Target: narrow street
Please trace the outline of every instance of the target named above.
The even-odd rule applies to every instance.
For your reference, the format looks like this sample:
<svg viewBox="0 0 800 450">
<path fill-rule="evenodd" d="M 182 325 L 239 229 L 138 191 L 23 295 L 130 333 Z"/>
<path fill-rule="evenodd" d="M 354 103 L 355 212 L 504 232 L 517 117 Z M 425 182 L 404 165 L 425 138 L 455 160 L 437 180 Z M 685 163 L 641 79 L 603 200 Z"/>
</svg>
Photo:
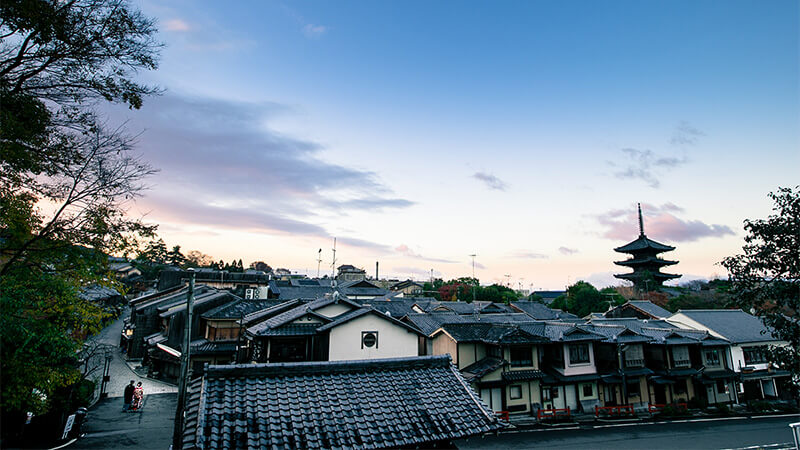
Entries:
<svg viewBox="0 0 800 450">
<path fill-rule="evenodd" d="M 119 318 L 95 336 L 90 338 L 90 342 L 109 346 L 113 350 L 109 353 L 113 356 L 109 371 L 110 379 L 106 387 L 106 391 L 109 397 L 122 397 L 126 385 L 132 380 L 141 381 L 146 395 L 177 392 L 177 386 L 141 376 L 132 370 L 119 350 L 118 346 L 124 318 L 128 313 L 127 308 Z M 89 377 L 96 380 L 98 387 L 102 377 L 103 355 L 98 353 L 90 363 L 100 367 Z"/>
</svg>

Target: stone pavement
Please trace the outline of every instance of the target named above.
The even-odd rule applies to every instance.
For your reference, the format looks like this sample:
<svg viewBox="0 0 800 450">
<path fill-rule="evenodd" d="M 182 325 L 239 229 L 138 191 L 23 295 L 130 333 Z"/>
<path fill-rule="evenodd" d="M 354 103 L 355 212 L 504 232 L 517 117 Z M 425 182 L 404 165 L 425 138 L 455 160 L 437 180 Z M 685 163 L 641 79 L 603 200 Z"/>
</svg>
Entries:
<svg viewBox="0 0 800 450">
<path fill-rule="evenodd" d="M 127 384 L 132 380 L 142 382 L 145 395 L 164 393 L 177 393 L 177 386 L 168 383 L 143 377 L 135 372 L 126 361 L 124 356 L 120 353 L 118 345 L 123 324 L 123 317 L 130 313 L 127 307 L 119 318 L 96 335 L 90 338 L 90 342 L 108 346 L 113 358 L 109 369 L 110 380 L 105 388 L 109 397 L 121 397 Z M 103 355 L 98 354 L 90 363 L 100 368 L 89 377 L 95 380 L 99 389 L 102 376 Z"/>
<path fill-rule="evenodd" d="M 69 450 L 78 449 L 113 449 L 131 447 L 136 447 L 140 449 L 168 449 L 172 442 L 175 409 L 177 402 L 177 394 L 173 393 L 163 394 L 146 395 L 142 412 L 128 413 L 122 412 L 122 398 L 109 398 L 101 400 L 89 410 L 88 419 L 81 431 L 86 434 L 68 447 Z"/>
</svg>

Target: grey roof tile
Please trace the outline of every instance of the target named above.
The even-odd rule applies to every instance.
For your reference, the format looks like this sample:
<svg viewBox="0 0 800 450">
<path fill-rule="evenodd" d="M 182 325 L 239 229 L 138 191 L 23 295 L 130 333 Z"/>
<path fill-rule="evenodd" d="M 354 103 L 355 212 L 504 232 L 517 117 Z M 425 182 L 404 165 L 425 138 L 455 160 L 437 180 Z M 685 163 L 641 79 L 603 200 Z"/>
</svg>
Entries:
<svg viewBox="0 0 800 450">
<path fill-rule="evenodd" d="M 203 448 L 250 449 L 268 447 L 291 448 L 377 448 L 407 446 L 423 446 L 439 441 L 448 441 L 497 430 L 503 426 L 466 383 L 447 355 L 380 360 L 219 366 L 208 366 L 201 383 L 193 382 L 188 399 L 187 424 L 184 430 L 183 449 Z"/>
<path fill-rule="evenodd" d="M 680 310 L 677 314 L 682 314 L 723 336 L 732 343 L 764 342 L 778 340 L 772 336 L 769 328 L 765 326 L 761 319 L 755 316 L 749 314 L 739 309 L 740 310 Z"/>
</svg>

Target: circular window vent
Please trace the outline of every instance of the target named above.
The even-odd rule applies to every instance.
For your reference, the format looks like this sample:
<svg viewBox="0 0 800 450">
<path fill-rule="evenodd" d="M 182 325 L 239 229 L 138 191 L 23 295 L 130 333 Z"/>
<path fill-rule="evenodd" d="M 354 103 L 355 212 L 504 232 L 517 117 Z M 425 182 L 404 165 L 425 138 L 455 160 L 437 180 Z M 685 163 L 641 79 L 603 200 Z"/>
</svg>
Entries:
<svg viewBox="0 0 800 450">
<path fill-rule="evenodd" d="M 369 333 L 364 333 L 362 337 L 362 342 L 365 347 L 374 347 L 377 343 L 377 337 L 376 333 L 368 332 Z"/>
</svg>

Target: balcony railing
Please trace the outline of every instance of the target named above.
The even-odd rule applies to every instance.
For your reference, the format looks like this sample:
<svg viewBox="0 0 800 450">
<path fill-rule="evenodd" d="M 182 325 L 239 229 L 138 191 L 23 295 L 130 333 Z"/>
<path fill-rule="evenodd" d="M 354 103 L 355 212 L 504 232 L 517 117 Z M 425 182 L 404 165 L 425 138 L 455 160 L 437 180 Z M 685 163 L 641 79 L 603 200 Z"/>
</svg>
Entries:
<svg viewBox="0 0 800 450">
<path fill-rule="evenodd" d="M 625 362 L 625 366 L 628 367 L 640 367 L 644 366 L 644 359 L 628 359 L 626 358 Z"/>
<path fill-rule="evenodd" d="M 688 360 L 675 360 L 674 362 L 674 366 L 677 368 L 689 367 L 692 365 L 691 364 L 690 360 L 686 359 Z"/>
</svg>

